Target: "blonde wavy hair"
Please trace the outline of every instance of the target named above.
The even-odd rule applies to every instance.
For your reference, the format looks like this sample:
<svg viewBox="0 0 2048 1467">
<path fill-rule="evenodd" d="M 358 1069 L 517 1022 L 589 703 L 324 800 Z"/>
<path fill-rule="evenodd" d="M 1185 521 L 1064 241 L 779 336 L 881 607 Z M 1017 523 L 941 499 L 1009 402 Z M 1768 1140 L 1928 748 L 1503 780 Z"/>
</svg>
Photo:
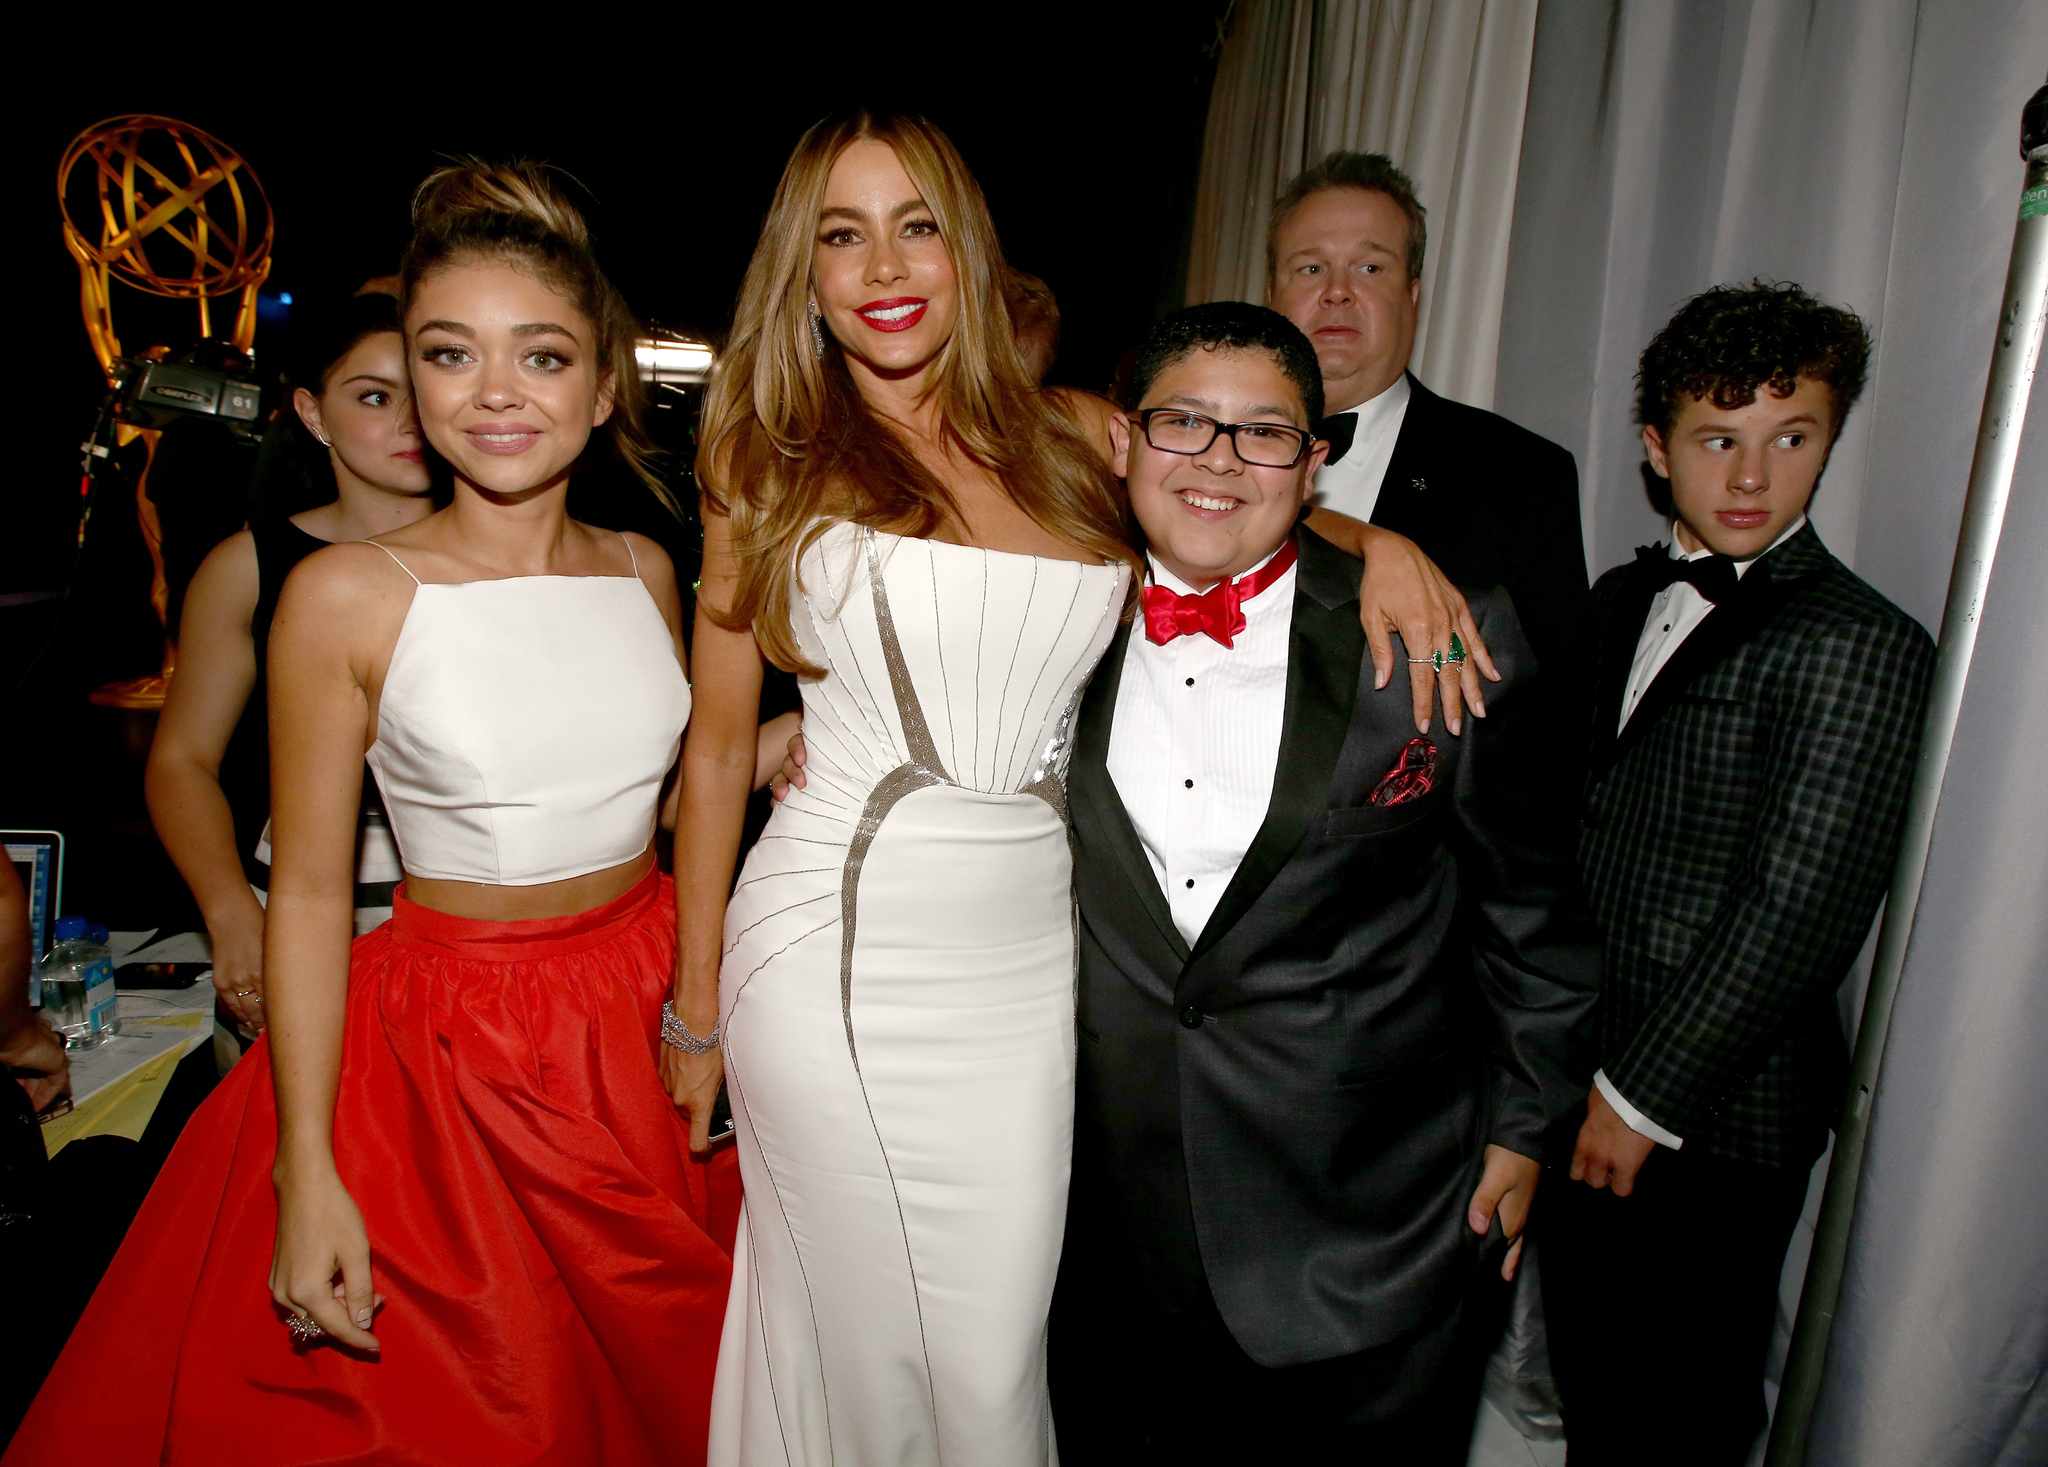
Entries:
<svg viewBox="0 0 2048 1467">
<path fill-rule="evenodd" d="M 648 431 L 648 399 L 634 349 L 641 330 L 637 318 L 597 263 L 587 222 L 552 166 L 525 160 L 495 163 L 464 156 L 433 172 L 420 185 L 413 198 L 414 235 L 402 260 L 400 312 L 404 320 L 420 282 L 440 270 L 477 259 L 501 260 L 527 271 L 569 301 L 595 327 L 597 360 L 612 386 L 614 406 L 608 422 L 592 434 L 593 446 L 608 441 L 614 455 L 673 513 L 681 513 L 673 494 L 653 465 L 662 452 Z"/>
<path fill-rule="evenodd" d="M 809 318 L 813 252 L 830 169 L 848 146 L 869 138 L 889 145 L 932 213 L 953 264 L 960 297 L 957 323 L 930 376 L 941 430 L 952 446 L 996 477 L 1015 504 L 1050 534 L 1105 559 L 1136 565 L 1116 484 L 1095 447 L 1033 383 L 1016 348 L 1005 298 L 1006 265 L 984 197 L 951 141 L 922 117 L 862 111 L 823 119 L 803 134 L 785 167 L 742 287 L 736 321 L 704 407 L 697 467 L 707 508 L 729 516 L 739 580 L 732 606 L 702 605 L 713 622 L 731 631 L 751 630 L 766 659 L 786 670 L 816 676 L 799 651 L 790 623 L 790 602 L 798 559 L 832 523 L 848 521 L 907 536 L 928 537 L 958 508 L 946 487 L 923 465 L 900 430 L 865 404 L 830 333 L 820 353 Z"/>
</svg>

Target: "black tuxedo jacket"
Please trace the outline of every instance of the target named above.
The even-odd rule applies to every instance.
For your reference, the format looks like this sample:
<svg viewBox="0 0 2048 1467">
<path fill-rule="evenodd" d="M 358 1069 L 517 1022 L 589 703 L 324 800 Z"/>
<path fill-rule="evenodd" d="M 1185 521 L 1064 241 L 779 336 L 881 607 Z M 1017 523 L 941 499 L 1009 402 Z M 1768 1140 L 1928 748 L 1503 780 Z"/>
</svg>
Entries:
<svg viewBox="0 0 2048 1467">
<path fill-rule="evenodd" d="M 1600 673 L 1580 857 L 1587 891 L 1605 938 L 1605 978 L 1598 1023 L 1601 1065 L 1625 1099 L 1694 1149 L 1762 1165 L 1805 1166 L 1822 1150 L 1841 1101 L 1847 1059 L 1834 999 L 1866 936 L 1893 867 L 1935 653 L 1927 632 L 1833 557 L 1809 525 L 1750 567 L 1734 597 L 1711 612 L 1674 653 L 1616 736 L 1624 690 L 1655 588 L 1638 562 L 1609 571 L 1594 590 Z"/>
<path fill-rule="evenodd" d="M 1460 587 L 1505 588 L 1551 693 L 1565 706 L 1583 710 L 1590 695 L 1589 597 L 1575 463 L 1568 450 L 1496 414 L 1439 397 L 1409 374 L 1411 399 L 1370 520 L 1414 541 Z"/>
<path fill-rule="evenodd" d="M 1084 697 L 1069 778 L 1079 917 L 1079 1072 L 1073 1224 L 1084 1250 L 1144 1257 L 1159 1227 L 1193 1227 L 1209 1291 L 1240 1345 L 1263 1366 L 1328 1359 L 1386 1342 L 1440 1315 L 1470 1282 L 1480 1243 L 1463 1218 L 1489 1140 L 1534 1157 L 1555 1120 L 1582 1105 L 1591 1073 L 1581 1032 L 1597 987 L 1598 943 L 1576 888 L 1571 826 L 1527 794 L 1546 771 L 1529 766 L 1534 662 L 1505 597 L 1478 592 L 1472 606 L 1505 677 L 1461 739 L 1442 737 L 1435 789 L 1410 805 L 1372 807 L 1369 794 L 1416 734 L 1403 678 L 1376 692 L 1357 611 L 1358 561 L 1301 532 L 1283 726 L 1271 804 L 1262 826 L 1193 949 L 1182 940 L 1105 763 L 1129 628 L 1111 646 Z"/>
</svg>

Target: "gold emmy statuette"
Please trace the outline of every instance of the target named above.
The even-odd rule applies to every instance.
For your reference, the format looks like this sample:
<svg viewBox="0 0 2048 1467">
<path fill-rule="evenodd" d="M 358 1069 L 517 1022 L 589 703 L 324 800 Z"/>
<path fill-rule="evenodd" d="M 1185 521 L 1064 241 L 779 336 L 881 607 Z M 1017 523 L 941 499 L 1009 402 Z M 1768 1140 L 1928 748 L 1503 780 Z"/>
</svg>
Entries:
<svg viewBox="0 0 2048 1467">
<path fill-rule="evenodd" d="M 201 339 L 214 335 L 211 302 L 239 293 L 229 340 L 238 351 L 249 352 L 256 331 L 258 291 L 272 267 L 273 215 L 253 170 L 233 149 L 194 126 L 164 117 L 138 114 L 111 118 L 81 132 L 64 151 L 56 179 L 65 241 L 80 270 L 82 311 L 88 337 L 111 387 L 122 348 L 112 326 L 112 280 L 153 295 L 196 301 Z M 103 686 L 88 696 L 97 705 L 130 710 L 160 710 L 175 663 L 175 628 L 166 627 L 164 666 L 159 674 Z M 160 619 L 166 617 L 168 593 L 157 514 L 146 492 L 146 466 L 136 485 L 138 515 L 153 562 L 151 601 Z M 153 459 L 159 431 L 122 422 L 116 440 L 124 446 L 140 436 Z M 167 348 L 152 348 L 142 356 L 166 357 Z"/>
</svg>

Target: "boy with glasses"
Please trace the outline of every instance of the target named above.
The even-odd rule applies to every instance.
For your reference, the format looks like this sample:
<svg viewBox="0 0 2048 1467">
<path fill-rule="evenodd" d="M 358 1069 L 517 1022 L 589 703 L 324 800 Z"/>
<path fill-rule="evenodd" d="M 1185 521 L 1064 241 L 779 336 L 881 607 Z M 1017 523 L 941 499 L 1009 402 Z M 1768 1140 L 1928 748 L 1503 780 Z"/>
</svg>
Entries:
<svg viewBox="0 0 2048 1467">
<path fill-rule="evenodd" d="M 1071 1463 L 1344 1460 L 1462 1463 L 1480 1382 L 1472 1290 L 1511 1275 L 1546 1133 L 1584 1091 L 1577 1037 L 1597 985 L 1597 944 L 1576 892 L 1568 827 L 1554 818 L 1532 743 L 1534 664 L 1507 597 L 1494 590 L 1469 595 L 1503 680 L 1488 690 L 1489 716 L 1439 744 L 1417 736 L 1401 677 L 1378 691 L 1356 610 L 1359 563 L 1297 527 L 1328 445 L 1312 435 L 1323 393 L 1314 350 L 1296 327 L 1265 307 L 1217 302 L 1168 317 L 1141 352 L 1113 441 L 1150 561 L 1142 618 L 1111 645 L 1082 703 L 1068 779 L 1080 924 L 1079 1047 L 1074 1192 L 1052 1345 L 1061 1457 Z"/>
</svg>

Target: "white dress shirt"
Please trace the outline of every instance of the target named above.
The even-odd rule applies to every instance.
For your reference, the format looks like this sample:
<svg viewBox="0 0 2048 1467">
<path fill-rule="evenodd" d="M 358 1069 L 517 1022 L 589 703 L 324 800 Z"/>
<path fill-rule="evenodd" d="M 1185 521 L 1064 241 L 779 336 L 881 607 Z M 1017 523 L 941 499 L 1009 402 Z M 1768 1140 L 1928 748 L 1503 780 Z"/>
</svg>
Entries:
<svg viewBox="0 0 2048 1467">
<path fill-rule="evenodd" d="M 1147 637 L 1141 617 L 1128 638 L 1105 764 L 1165 895 L 1177 930 L 1193 946 L 1266 816 L 1272 793 L 1283 724 L 1296 567 L 1291 566 L 1272 584 L 1240 606 L 1248 624 L 1229 649 L 1199 631 L 1159 646 Z M 1152 582 L 1186 595 L 1193 590 L 1151 559 Z"/>
<path fill-rule="evenodd" d="M 1353 443 L 1340 462 L 1318 470 L 1312 503 L 1369 523 L 1411 399 L 1409 380 L 1405 373 L 1384 391 L 1349 411 L 1357 418 Z"/>
<path fill-rule="evenodd" d="M 1622 704 L 1618 729 L 1625 728 L 1641 697 L 1681 645 L 1714 608 L 1714 604 L 1689 582 L 1676 580 L 1653 598 L 1638 642 Z M 1757 561 L 1798 532 L 1807 522 L 1803 513 L 1757 556 L 1733 563 L 1738 579 Z M 1708 558 L 1713 552 L 1707 548 L 1688 554 L 1680 549 L 1674 529 L 1668 552 L 1672 559 L 1697 560 Z"/>
<path fill-rule="evenodd" d="M 1647 689 L 1690 634 L 1704 621 L 1715 605 L 1687 581 L 1675 581 L 1653 598 L 1640 635 L 1625 691 L 1617 731 L 1625 727 Z M 1683 1140 L 1644 1115 L 1621 1094 L 1602 1069 L 1595 1074 L 1595 1086 L 1631 1130 L 1673 1150 L 1682 1148 Z M 1733 563 L 1736 576 L 1742 578 L 1757 561 L 1798 532 L 1807 522 L 1803 513 L 1757 556 Z M 1707 548 L 1687 554 L 1680 549 L 1674 529 L 1668 551 L 1672 559 L 1700 560 L 1714 553 Z"/>
</svg>

